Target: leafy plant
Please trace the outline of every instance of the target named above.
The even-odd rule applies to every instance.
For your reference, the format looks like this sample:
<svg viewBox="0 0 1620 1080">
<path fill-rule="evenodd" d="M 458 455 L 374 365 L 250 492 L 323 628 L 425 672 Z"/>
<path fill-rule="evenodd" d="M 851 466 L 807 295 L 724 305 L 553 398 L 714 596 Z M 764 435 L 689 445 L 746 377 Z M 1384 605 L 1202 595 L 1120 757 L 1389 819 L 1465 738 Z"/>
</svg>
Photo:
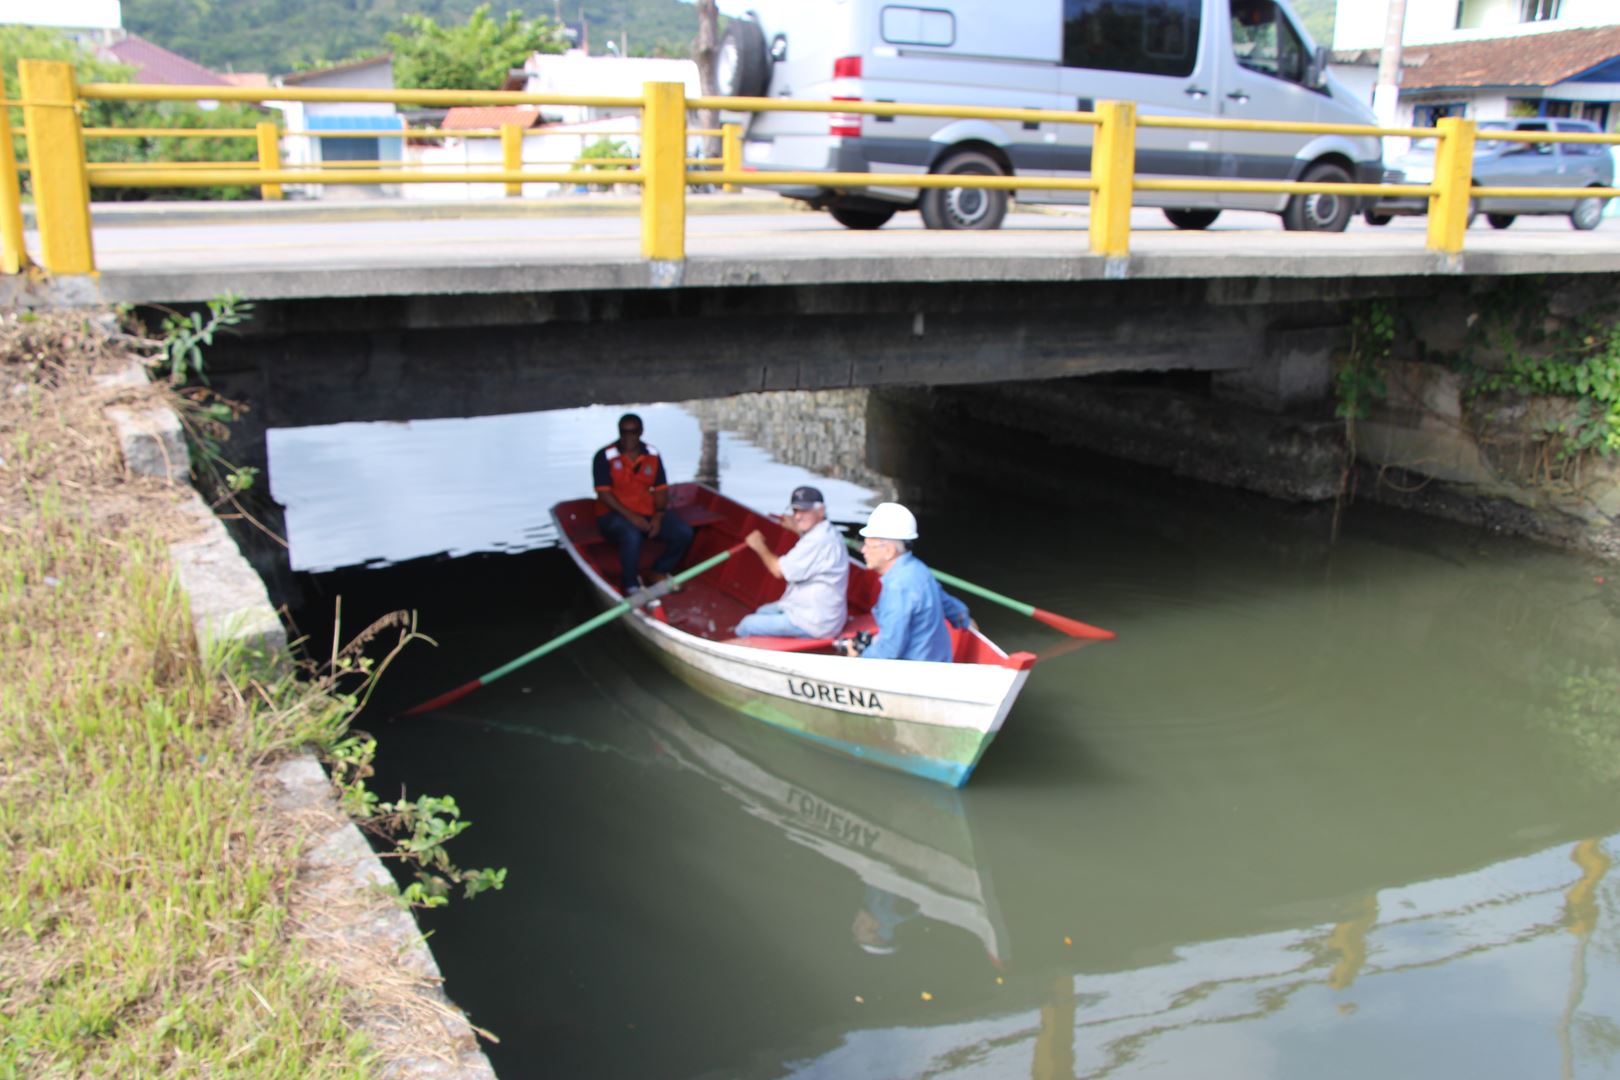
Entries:
<svg viewBox="0 0 1620 1080">
<path fill-rule="evenodd" d="M 1386 301 L 1373 301 L 1358 307 L 1352 314 L 1350 344 L 1335 376 L 1336 400 L 1335 416 L 1348 421 L 1366 419 L 1371 400 L 1384 400 L 1387 396 L 1385 368 L 1392 355 L 1396 333 L 1396 319 L 1393 307 Z"/>
<path fill-rule="evenodd" d="M 630 168 L 621 159 L 634 159 L 636 154 L 627 143 L 604 136 L 587 146 L 580 154 L 580 159 L 589 162 L 584 167 L 588 169 L 612 170 Z M 596 190 L 603 191 L 610 190 L 611 184 L 594 185 Z"/>
<path fill-rule="evenodd" d="M 390 32 L 385 37 L 392 48 L 395 84 L 403 88 L 499 90 L 511 69 L 521 67 L 534 52 L 561 53 L 567 47 L 559 25 L 543 17 L 527 21 L 520 10 L 509 10 L 502 22 L 490 17 L 491 4 L 483 3 L 473 10 L 464 24 L 442 26 L 429 15 L 408 13 L 403 16 L 405 32 Z"/>
<path fill-rule="evenodd" d="M 1483 378 L 1478 387 L 1483 393 L 1511 390 L 1530 397 L 1563 397 L 1571 400 L 1571 409 L 1563 417 L 1549 421 L 1546 434 L 1558 443 L 1560 456 L 1567 459 L 1593 450 L 1606 457 L 1620 449 L 1620 322 L 1605 326 L 1588 326 L 1571 339 L 1556 344 L 1552 356 L 1529 356 L 1515 350 L 1504 371 Z"/>
<path fill-rule="evenodd" d="M 212 345 L 215 332 L 248 321 L 254 304 L 228 292 L 206 302 L 207 318 L 199 310 L 186 314 L 172 310 L 165 316 L 161 326 L 163 354 L 169 368 L 168 376 L 172 384 L 181 385 L 194 373 L 206 385 L 202 347 Z"/>
</svg>

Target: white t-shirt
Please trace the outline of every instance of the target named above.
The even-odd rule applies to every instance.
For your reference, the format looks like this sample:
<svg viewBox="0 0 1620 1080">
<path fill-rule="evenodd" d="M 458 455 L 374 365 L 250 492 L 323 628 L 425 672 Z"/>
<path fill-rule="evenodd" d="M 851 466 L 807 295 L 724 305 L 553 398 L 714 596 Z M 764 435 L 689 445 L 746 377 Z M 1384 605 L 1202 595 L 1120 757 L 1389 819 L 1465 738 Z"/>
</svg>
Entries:
<svg viewBox="0 0 1620 1080">
<path fill-rule="evenodd" d="M 847 619 L 847 588 L 849 568 L 849 555 L 841 536 L 829 521 L 823 520 L 802 535 L 793 548 L 779 558 L 780 568 L 788 585 L 780 603 L 785 614 L 800 628 L 817 637 L 830 637 L 843 628 Z"/>
</svg>

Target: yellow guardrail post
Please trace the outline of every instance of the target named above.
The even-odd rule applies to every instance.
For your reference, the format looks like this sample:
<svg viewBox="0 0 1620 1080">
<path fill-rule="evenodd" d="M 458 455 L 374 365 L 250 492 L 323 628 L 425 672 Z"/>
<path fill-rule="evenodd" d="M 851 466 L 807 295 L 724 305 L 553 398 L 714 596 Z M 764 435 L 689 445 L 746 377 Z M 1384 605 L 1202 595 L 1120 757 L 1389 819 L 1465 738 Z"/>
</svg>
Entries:
<svg viewBox="0 0 1620 1080">
<path fill-rule="evenodd" d="M 1476 129 L 1474 121 L 1448 116 L 1437 122 L 1438 144 L 1435 160 L 1433 183 L 1436 191 L 1429 201 L 1427 244 L 1429 249 L 1448 255 L 1457 255 L 1462 251 L 1471 201 L 1472 163 Z"/>
<path fill-rule="evenodd" d="M 741 134 L 742 126 L 733 122 L 722 125 L 722 169 L 727 172 L 740 172 L 743 167 Z M 734 184 L 725 184 L 722 190 L 727 193 L 739 193 L 740 187 Z"/>
<path fill-rule="evenodd" d="M 684 259 L 685 198 L 686 190 L 686 106 L 684 85 L 680 83 L 649 82 L 644 84 L 643 117 L 641 135 L 641 167 L 643 186 L 641 202 L 642 254 L 644 258 L 664 262 L 677 262 Z"/>
<path fill-rule="evenodd" d="M 77 91 L 72 67 L 68 62 L 24 60 L 19 62 L 20 88 L 24 104 L 24 119 L 42 257 L 46 269 L 55 274 L 82 274 L 95 272 L 90 224 L 88 180 L 77 106 Z"/>
<path fill-rule="evenodd" d="M 1097 103 L 1096 110 L 1100 120 L 1095 136 L 1092 153 L 1092 176 L 1099 186 L 1092 200 L 1090 220 L 1090 248 L 1093 253 L 1112 259 L 1128 257 L 1134 173 L 1136 110 L 1134 102 L 1105 101 Z"/>
<path fill-rule="evenodd" d="M 279 131 L 276 122 L 261 122 L 256 125 L 257 154 L 260 171 L 277 172 L 282 168 Z M 283 187 L 279 184 L 262 184 L 260 188 L 261 198 L 265 200 L 281 200 L 284 196 Z"/>
<path fill-rule="evenodd" d="M 15 156 L 9 106 L 6 102 L 3 79 L 0 79 L 0 273 L 17 274 L 29 265 L 24 239 L 21 200 L 20 178 Z"/>
<path fill-rule="evenodd" d="M 523 164 L 523 128 L 515 124 L 503 124 L 500 128 L 500 138 L 504 171 L 515 172 L 521 171 Z M 505 185 L 505 196 L 510 197 L 518 197 L 522 196 L 523 186 L 521 182 L 510 182 Z"/>
</svg>

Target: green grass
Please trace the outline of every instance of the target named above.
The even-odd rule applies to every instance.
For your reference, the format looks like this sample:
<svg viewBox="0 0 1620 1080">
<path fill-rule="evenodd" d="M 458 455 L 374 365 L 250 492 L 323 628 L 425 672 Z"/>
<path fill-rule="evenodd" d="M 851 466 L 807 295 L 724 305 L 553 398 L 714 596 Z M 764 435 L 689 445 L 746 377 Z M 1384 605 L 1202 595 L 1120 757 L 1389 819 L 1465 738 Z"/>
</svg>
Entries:
<svg viewBox="0 0 1620 1080">
<path fill-rule="evenodd" d="M 267 816 L 262 764 L 305 740 L 328 741 L 343 729 L 344 706 L 243 654 L 198 656 L 188 613 L 159 538 L 136 525 L 110 533 L 50 488 L 33 488 L 0 530 L 0 1078 L 62 1075 L 307 1077 L 368 1075 L 370 1051 L 345 1018 L 345 995 L 327 969 L 303 953 L 289 926 L 287 903 L 298 860 L 293 840 Z M 0 439 L 9 466 L 26 466 L 30 451 Z"/>
</svg>

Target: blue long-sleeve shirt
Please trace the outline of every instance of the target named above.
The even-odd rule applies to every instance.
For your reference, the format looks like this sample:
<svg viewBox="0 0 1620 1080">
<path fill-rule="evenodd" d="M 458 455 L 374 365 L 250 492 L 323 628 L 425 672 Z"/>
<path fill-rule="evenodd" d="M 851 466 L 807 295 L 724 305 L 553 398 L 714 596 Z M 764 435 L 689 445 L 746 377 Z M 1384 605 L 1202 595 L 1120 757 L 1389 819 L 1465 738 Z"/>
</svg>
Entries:
<svg viewBox="0 0 1620 1080">
<path fill-rule="evenodd" d="M 951 640 L 945 621 L 956 627 L 966 627 L 970 620 L 968 608 L 962 601 L 944 592 L 925 565 L 913 553 L 905 552 L 883 575 L 880 595 L 873 613 L 879 631 L 874 641 L 861 655 L 866 658 L 920 660 L 946 662 L 951 659 Z"/>
</svg>

